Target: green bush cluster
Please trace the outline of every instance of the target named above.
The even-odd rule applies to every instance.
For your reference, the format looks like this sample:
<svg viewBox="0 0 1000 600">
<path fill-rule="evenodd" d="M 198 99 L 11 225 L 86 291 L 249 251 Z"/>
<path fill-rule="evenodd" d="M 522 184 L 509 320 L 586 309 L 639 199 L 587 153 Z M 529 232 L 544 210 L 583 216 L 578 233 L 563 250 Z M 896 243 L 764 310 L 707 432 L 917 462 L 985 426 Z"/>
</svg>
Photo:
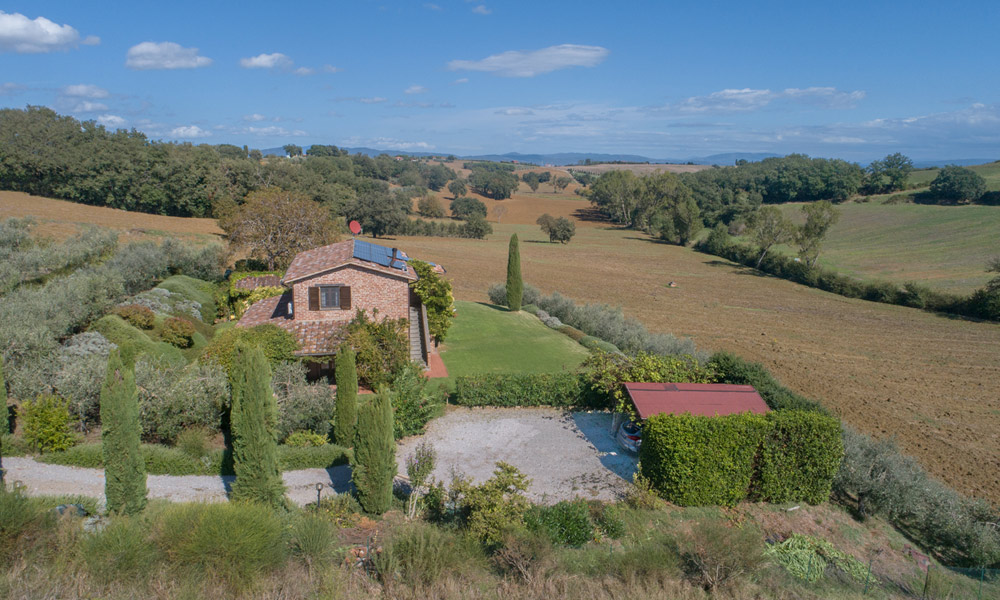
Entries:
<svg viewBox="0 0 1000 600">
<path fill-rule="evenodd" d="M 160 334 L 162 340 L 179 348 L 188 348 L 192 346 L 194 336 L 196 331 L 194 325 L 186 319 L 175 317 L 170 317 L 164 321 Z"/>
<path fill-rule="evenodd" d="M 465 406 L 492 406 L 503 407 L 526 406 L 577 406 L 584 403 L 584 386 L 579 376 L 571 373 L 549 373 L 527 374 L 493 373 L 457 377 L 454 400 L 457 404 Z"/>
<path fill-rule="evenodd" d="M 826 410 L 817 402 L 800 395 L 783 386 L 763 364 L 748 361 L 728 352 L 718 352 L 713 354 L 708 365 L 717 375 L 717 380 L 722 383 L 753 386 L 772 410 L 784 410 L 788 409 L 813 411 L 827 414 Z"/>
<path fill-rule="evenodd" d="M 850 298 L 858 298 L 876 302 L 906 306 L 983 319 L 1000 320 L 1000 298 L 993 303 L 983 300 L 997 297 L 984 288 L 965 297 L 954 294 L 932 290 L 925 286 L 912 282 L 901 285 L 883 280 L 859 280 L 836 271 L 819 266 L 812 266 L 793 257 L 778 253 L 769 253 L 760 265 L 759 270 L 798 283 Z M 694 246 L 700 251 L 722 257 L 749 267 L 755 267 L 761 251 L 754 245 L 737 243 L 722 231 L 719 235 L 714 234 Z"/>
<path fill-rule="evenodd" d="M 307 447 L 321 447 L 328 443 L 327 437 L 311 431 L 296 431 L 287 436 L 283 443 L 287 446 L 296 448 Z"/>
<path fill-rule="evenodd" d="M 551 506 L 534 506 L 526 512 L 524 517 L 525 523 L 529 530 L 542 533 L 547 536 L 552 544 L 577 548 L 585 544 L 595 538 L 595 526 L 591 519 L 589 506 L 582 500 L 561 501 Z"/>
<path fill-rule="evenodd" d="M 808 411 L 777 411 L 765 415 L 745 414 L 713 417 L 661 414 L 647 419 L 643 427 L 643 442 L 639 452 L 642 473 L 662 497 L 673 503 L 686 506 L 709 505 L 733 505 L 748 498 L 771 502 L 804 501 L 815 504 L 827 500 L 844 452 L 839 423 L 835 418 Z"/>
<path fill-rule="evenodd" d="M 141 329 L 152 329 L 155 322 L 155 313 L 148 307 L 136 304 L 128 305 L 117 307 L 113 312 L 134 327 Z"/>
<path fill-rule="evenodd" d="M 258 300 L 283 294 L 286 288 L 265 286 L 252 289 L 237 287 L 238 282 L 251 277 L 262 277 L 271 275 L 281 277 L 284 273 L 280 271 L 238 271 L 230 274 L 227 280 L 219 284 L 214 290 L 213 299 L 217 309 L 217 316 L 224 319 L 237 319 L 241 318 L 246 309 Z"/>
<path fill-rule="evenodd" d="M 380 318 L 376 308 L 370 316 L 365 309 L 358 309 L 355 316 L 347 326 L 343 344 L 350 346 L 356 355 L 356 371 L 358 381 L 374 389 L 379 386 L 389 384 L 409 362 L 409 345 L 407 336 L 408 324 L 406 319 Z"/>
<path fill-rule="evenodd" d="M 44 395 L 32 400 L 26 400 L 22 402 L 19 411 L 19 416 L 22 426 L 22 434 L 25 440 L 29 444 L 37 451 L 43 453 L 63 451 L 72 447 L 76 442 L 76 438 L 72 432 L 70 427 L 72 419 L 67 401 L 56 396 Z"/>
<path fill-rule="evenodd" d="M 203 351 L 202 358 L 207 362 L 215 363 L 223 367 L 227 372 L 231 371 L 234 350 L 238 343 L 242 343 L 260 348 L 273 369 L 278 363 L 290 361 L 295 359 L 294 352 L 300 348 L 294 335 L 287 331 L 272 324 L 267 323 L 251 327 L 234 327 L 223 331 L 214 336 L 211 342 Z"/>
<path fill-rule="evenodd" d="M 36 222 L 31 216 L 22 219 L 10 218 L 0 223 L 0 294 L 5 294 L 24 284 L 44 282 L 47 278 L 72 271 L 73 269 L 96 263 L 110 255 L 117 245 L 117 232 L 110 230 L 84 225 L 79 233 L 60 243 L 53 243 L 31 236 Z"/>
<path fill-rule="evenodd" d="M 393 233 L 398 235 L 440 237 L 452 237 L 472 239 L 482 239 L 493 233 L 492 226 L 486 221 L 484 216 L 473 214 L 463 217 L 460 222 L 452 221 L 448 222 L 432 221 L 420 219 L 403 219 Z"/>
<path fill-rule="evenodd" d="M 711 366 L 703 366 L 694 357 L 679 355 L 660 355 L 641 352 L 629 356 L 595 351 L 581 365 L 581 376 L 594 403 L 599 406 L 621 412 L 631 413 L 634 409 L 623 386 L 627 382 L 664 382 L 711 383 L 716 380 L 716 375 Z"/>
<path fill-rule="evenodd" d="M 135 377 L 139 392 L 139 403 L 144 441 L 173 442 L 185 428 L 200 427 L 215 432 L 220 431 L 222 416 L 229 405 L 229 386 L 226 374 L 220 366 L 213 364 L 199 364 L 185 365 L 149 356 L 142 356 L 135 362 Z"/>
<path fill-rule="evenodd" d="M 335 413 L 335 400 L 334 395 L 326 381 L 308 382 L 306 366 L 300 362 L 278 363 L 273 369 L 272 386 L 278 410 L 277 435 L 281 441 L 296 431 L 310 431 L 325 437 L 331 432 L 331 421 Z"/>
</svg>

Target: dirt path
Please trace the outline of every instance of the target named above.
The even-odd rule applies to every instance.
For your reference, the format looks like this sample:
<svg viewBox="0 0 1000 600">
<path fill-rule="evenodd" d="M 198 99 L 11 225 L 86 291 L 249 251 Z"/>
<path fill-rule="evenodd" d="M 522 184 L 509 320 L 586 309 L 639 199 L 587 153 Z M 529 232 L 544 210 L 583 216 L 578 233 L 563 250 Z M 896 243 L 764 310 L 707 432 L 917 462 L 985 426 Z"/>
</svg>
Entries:
<svg viewBox="0 0 1000 600">
<path fill-rule="evenodd" d="M 5 481 L 10 484 L 18 480 L 25 485 L 29 495 L 79 495 L 104 499 L 104 470 L 45 464 L 26 457 L 3 457 L 3 466 L 6 470 Z M 227 492 L 235 477 L 149 475 L 147 479 L 148 497 L 181 502 L 218 502 L 227 500 Z M 324 496 L 349 490 L 350 484 L 350 469 L 346 465 L 329 469 L 310 469 L 284 472 L 283 477 L 289 498 L 298 505 L 314 502 L 316 497 L 316 483 L 324 486 Z"/>
</svg>

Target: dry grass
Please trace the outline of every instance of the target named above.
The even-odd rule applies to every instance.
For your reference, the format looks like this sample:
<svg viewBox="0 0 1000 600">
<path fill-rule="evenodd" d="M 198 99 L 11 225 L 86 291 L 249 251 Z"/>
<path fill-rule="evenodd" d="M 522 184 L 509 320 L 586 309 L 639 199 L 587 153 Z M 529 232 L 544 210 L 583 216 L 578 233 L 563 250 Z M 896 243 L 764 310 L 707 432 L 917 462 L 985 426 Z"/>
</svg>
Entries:
<svg viewBox="0 0 1000 600">
<path fill-rule="evenodd" d="M 104 207 L 98 207 L 35 196 L 19 192 L 0 191 L 0 219 L 31 216 L 38 221 L 37 233 L 59 239 L 65 239 L 77 232 L 79 224 L 93 224 L 123 232 L 122 241 L 173 236 L 197 243 L 217 241 L 223 232 L 214 219 L 173 217 L 126 211 Z"/>
</svg>

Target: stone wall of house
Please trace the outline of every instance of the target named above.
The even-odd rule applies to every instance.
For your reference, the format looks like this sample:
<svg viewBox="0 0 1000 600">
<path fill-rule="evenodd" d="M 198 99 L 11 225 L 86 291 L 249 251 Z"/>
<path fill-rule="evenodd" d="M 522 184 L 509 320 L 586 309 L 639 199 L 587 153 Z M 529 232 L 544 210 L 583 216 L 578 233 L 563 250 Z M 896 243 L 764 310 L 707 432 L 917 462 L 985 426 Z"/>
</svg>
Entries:
<svg viewBox="0 0 1000 600">
<path fill-rule="evenodd" d="M 385 317 L 396 319 L 408 317 L 409 297 L 409 281 L 371 270 L 352 265 L 346 265 L 334 271 L 320 275 L 293 285 L 293 309 L 294 319 L 298 321 L 317 320 L 347 322 L 351 320 L 359 309 L 366 309 L 370 315 L 377 308 L 380 319 Z M 351 287 L 351 309 L 337 309 L 310 311 L 308 301 L 308 288 L 319 285 L 342 285 Z"/>
</svg>

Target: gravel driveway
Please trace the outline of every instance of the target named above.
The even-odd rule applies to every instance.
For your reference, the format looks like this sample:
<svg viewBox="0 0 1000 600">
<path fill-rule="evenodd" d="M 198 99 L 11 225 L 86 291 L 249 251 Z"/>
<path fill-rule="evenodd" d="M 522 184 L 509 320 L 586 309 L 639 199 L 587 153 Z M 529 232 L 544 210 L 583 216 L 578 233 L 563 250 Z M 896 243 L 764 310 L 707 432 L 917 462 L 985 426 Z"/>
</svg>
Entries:
<svg viewBox="0 0 1000 600">
<path fill-rule="evenodd" d="M 491 477 L 496 461 L 505 461 L 517 467 L 531 479 L 528 496 L 535 502 L 549 503 L 576 498 L 613 500 L 632 479 L 637 459 L 621 450 L 610 431 L 612 415 L 599 412 L 569 412 L 548 408 L 458 408 L 431 422 L 424 436 L 408 438 L 402 441 L 397 452 L 400 474 L 405 474 L 405 460 L 422 440 L 431 443 L 438 454 L 433 478 L 450 483 L 452 468 L 478 482 Z"/>
<path fill-rule="evenodd" d="M 405 460 L 421 441 L 427 440 L 437 451 L 437 467 L 432 477 L 449 484 L 453 470 L 480 482 L 489 478 L 497 461 L 505 461 L 517 467 L 531 479 L 528 497 L 537 502 L 550 503 L 575 498 L 613 500 L 632 478 L 636 465 L 636 458 L 621 451 L 610 432 L 611 414 L 595 412 L 569 412 L 546 408 L 456 408 L 430 423 L 424 436 L 408 438 L 400 443 L 397 452 L 400 475 L 405 476 Z M 31 495 L 81 495 L 104 499 L 104 470 L 45 464 L 26 457 L 3 457 L 7 484 L 20 480 Z M 233 477 L 148 475 L 149 497 L 178 501 L 224 501 Z M 291 500 L 301 506 L 316 499 L 316 483 L 324 486 L 324 495 L 350 490 L 350 467 L 341 466 L 329 469 L 310 469 L 285 472 L 283 477 Z"/>
</svg>

